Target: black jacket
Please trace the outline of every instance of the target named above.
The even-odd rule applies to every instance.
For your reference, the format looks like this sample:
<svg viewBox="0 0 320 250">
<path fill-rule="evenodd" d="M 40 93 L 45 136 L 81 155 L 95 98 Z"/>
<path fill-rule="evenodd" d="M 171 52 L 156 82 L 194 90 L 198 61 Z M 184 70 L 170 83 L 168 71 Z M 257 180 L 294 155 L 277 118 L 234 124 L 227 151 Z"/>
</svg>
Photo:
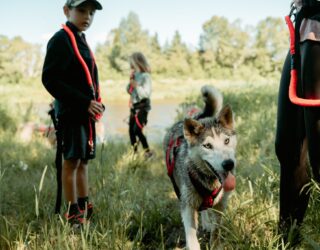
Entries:
<svg viewBox="0 0 320 250">
<path fill-rule="evenodd" d="M 94 99 L 92 92 L 86 79 L 85 72 L 82 66 L 78 60 L 73 49 L 69 36 L 62 28 L 49 40 L 47 47 L 47 51 L 44 63 L 42 75 L 42 81 L 45 87 L 52 96 L 56 99 L 56 103 L 58 108 L 57 115 L 67 117 L 75 121 L 88 121 L 88 108 L 91 100 Z M 93 65 L 93 59 L 91 58 L 90 51 L 85 41 L 80 38 L 77 28 L 72 23 L 68 22 L 66 24 L 72 31 L 74 33 L 79 50 L 91 73 L 94 84 L 98 87 L 98 71 L 96 65 Z"/>
</svg>

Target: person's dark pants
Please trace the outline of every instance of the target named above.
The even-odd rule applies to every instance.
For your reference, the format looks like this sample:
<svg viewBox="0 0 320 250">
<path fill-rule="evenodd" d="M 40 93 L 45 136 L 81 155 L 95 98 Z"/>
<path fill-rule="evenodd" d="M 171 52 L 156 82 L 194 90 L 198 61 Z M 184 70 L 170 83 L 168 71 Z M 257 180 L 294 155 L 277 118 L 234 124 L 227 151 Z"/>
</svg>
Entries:
<svg viewBox="0 0 320 250">
<path fill-rule="evenodd" d="M 320 107 L 302 107 L 292 104 L 289 99 L 288 92 L 290 80 L 290 57 L 289 53 L 284 64 L 279 90 L 278 103 L 277 127 L 275 147 L 276 153 L 281 166 L 280 185 L 280 208 L 279 229 L 286 235 L 294 224 L 300 226 L 303 220 L 308 203 L 309 197 L 307 190 L 302 188 L 310 181 L 308 169 L 307 154 L 313 171 L 313 177 L 320 183 Z M 311 41 L 307 41 L 302 43 L 300 47 L 301 53 L 301 70 L 299 74 L 298 95 L 310 99 L 320 99 L 320 43 Z"/>
<path fill-rule="evenodd" d="M 147 140 L 144 134 L 143 133 L 143 129 L 142 129 L 147 123 L 147 121 L 148 111 L 144 110 L 145 109 L 142 109 L 138 110 L 131 110 L 130 114 L 129 125 L 129 132 L 131 144 L 134 148 L 135 152 L 137 149 L 137 136 L 141 143 L 143 148 L 148 150 L 149 146 Z"/>
</svg>

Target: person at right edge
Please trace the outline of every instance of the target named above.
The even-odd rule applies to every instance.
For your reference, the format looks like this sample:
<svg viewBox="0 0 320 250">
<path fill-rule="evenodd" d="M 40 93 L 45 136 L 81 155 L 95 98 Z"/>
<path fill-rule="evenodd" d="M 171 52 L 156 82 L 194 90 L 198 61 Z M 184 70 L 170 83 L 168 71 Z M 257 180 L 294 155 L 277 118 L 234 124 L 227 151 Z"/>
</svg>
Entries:
<svg viewBox="0 0 320 250">
<path fill-rule="evenodd" d="M 279 231 L 285 243 L 289 243 L 291 247 L 297 246 L 302 241 L 301 231 L 301 227 L 308 204 L 309 198 L 308 190 L 305 186 L 310 182 L 311 176 L 316 181 L 320 183 L 320 107 L 304 107 L 293 104 L 289 98 L 289 91 L 291 63 L 291 57 L 288 53 L 284 64 L 280 83 L 278 99 L 277 128 L 275 146 L 276 154 L 280 164 L 281 169 L 280 176 L 280 202 Z M 307 99 L 320 99 L 320 3 L 316 0 L 294 0 L 291 6 L 297 10 L 297 19 L 300 13 L 301 27 L 296 20 L 296 36 L 297 44 L 296 48 L 300 53 L 297 63 L 298 75 L 298 85 L 297 92 L 298 96 Z M 309 175 L 308 164 L 308 158 L 312 169 L 312 176 Z"/>
</svg>

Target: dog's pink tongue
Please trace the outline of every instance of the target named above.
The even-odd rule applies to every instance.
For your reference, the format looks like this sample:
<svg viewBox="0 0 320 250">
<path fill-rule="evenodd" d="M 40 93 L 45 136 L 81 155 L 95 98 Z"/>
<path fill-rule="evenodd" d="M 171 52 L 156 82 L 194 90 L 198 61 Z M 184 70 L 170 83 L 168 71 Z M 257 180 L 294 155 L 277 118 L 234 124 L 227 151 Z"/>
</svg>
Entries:
<svg viewBox="0 0 320 250">
<path fill-rule="evenodd" d="M 229 172 L 223 184 L 223 187 L 226 192 L 231 191 L 235 188 L 236 182 L 235 176 L 231 173 Z"/>
</svg>

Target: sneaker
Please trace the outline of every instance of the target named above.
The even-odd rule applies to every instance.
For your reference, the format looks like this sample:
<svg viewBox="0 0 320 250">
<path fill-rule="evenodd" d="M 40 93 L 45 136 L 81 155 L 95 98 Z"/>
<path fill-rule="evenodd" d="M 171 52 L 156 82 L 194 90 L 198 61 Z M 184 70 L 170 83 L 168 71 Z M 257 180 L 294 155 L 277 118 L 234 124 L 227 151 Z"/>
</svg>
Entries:
<svg viewBox="0 0 320 250">
<path fill-rule="evenodd" d="M 154 153 L 150 150 L 146 151 L 145 151 L 144 155 L 145 159 L 151 159 L 154 155 Z"/>
<path fill-rule="evenodd" d="M 70 215 L 67 213 L 64 215 L 66 219 L 67 222 L 73 227 L 78 227 L 86 223 L 86 218 L 84 218 L 84 214 L 79 211 L 79 213 L 71 215 Z"/>
<path fill-rule="evenodd" d="M 92 203 L 88 203 L 87 207 L 87 211 L 84 209 L 82 210 L 79 208 L 80 213 L 83 214 L 84 218 L 86 218 L 88 220 L 92 217 L 93 211 L 93 205 Z"/>
</svg>

